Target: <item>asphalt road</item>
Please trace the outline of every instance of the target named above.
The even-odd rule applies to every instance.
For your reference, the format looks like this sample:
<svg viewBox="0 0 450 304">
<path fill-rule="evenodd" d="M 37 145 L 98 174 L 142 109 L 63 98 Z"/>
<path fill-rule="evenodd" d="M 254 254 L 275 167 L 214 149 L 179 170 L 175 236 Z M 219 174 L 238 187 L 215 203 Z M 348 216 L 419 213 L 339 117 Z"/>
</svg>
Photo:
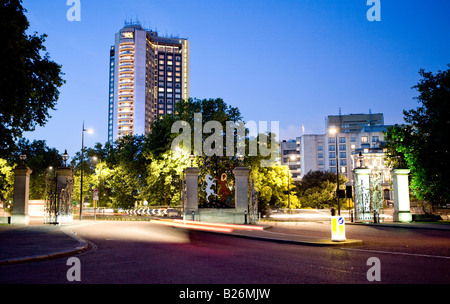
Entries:
<svg viewBox="0 0 450 304">
<path fill-rule="evenodd" d="M 96 222 L 77 226 L 72 230 L 90 243 L 90 249 L 76 257 L 80 260 L 81 284 L 326 284 L 330 283 L 347 284 L 450 284 L 450 231 L 394 228 L 354 225 L 346 225 L 347 237 L 364 240 L 364 245 L 341 247 L 318 247 L 284 244 L 226 236 L 202 232 L 194 232 L 143 222 Z M 67 273 L 71 266 L 67 264 L 68 257 L 56 260 L 0 267 L 0 283 L 78 284 L 67 280 Z M 329 236 L 329 223 L 304 223 L 297 226 L 277 227 L 270 229 L 271 233 L 295 233 L 314 236 Z M 367 272 L 373 275 L 378 273 L 380 281 L 368 281 Z M 378 259 L 379 264 L 368 264 L 368 260 L 374 257 Z"/>
</svg>

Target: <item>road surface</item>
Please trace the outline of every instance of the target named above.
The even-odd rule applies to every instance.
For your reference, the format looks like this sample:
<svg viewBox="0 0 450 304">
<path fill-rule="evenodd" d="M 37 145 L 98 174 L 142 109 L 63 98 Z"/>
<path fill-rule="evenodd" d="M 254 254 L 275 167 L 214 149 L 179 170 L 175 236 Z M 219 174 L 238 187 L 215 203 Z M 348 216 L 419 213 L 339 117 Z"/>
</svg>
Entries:
<svg viewBox="0 0 450 304">
<path fill-rule="evenodd" d="M 331 283 L 372 284 L 380 283 L 391 284 L 450 284 L 450 231 L 394 228 L 373 226 L 347 225 L 347 237 L 365 241 L 362 245 L 339 247 L 314 247 L 239 238 L 204 232 L 192 232 L 145 222 L 86 222 L 71 229 L 90 243 L 89 250 L 77 256 L 80 261 L 82 284 L 327 284 Z M 67 258 L 56 260 L 17 265 L 0 266 L 0 283 L 75 284 L 67 280 L 68 271 Z M 330 223 L 303 223 L 297 226 L 273 227 L 270 233 L 295 233 L 314 236 L 329 236 Z M 379 263 L 368 263 L 370 258 L 377 258 Z M 379 280 L 369 281 L 368 272 L 370 278 Z"/>
</svg>

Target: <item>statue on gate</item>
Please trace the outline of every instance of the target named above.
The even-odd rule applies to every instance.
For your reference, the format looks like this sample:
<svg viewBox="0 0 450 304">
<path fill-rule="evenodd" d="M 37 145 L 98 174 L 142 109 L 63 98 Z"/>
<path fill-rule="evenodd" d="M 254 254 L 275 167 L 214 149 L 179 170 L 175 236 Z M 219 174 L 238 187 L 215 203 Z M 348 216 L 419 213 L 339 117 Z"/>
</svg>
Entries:
<svg viewBox="0 0 450 304">
<path fill-rule="evenodd" d="M 205 193 L 206 191 L 206 197 L 208 204 L 210 201 L 209 197 L 212 195 L 217 197 L 218 196 L 211 187 L 214 185 L 215 181 L 211 175 L 209 174 L 207 174 L 204 181 L 203 182 L 202 189 Z M 206 185 L 205 187 L 205 183 L 206 181 Z"/>
</svg>

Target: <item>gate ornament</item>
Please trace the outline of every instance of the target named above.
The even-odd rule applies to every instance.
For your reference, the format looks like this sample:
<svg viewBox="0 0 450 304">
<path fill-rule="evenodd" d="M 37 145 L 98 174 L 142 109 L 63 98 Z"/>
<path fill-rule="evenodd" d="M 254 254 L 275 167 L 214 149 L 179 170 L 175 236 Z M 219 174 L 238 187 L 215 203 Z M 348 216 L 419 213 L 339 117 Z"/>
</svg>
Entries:
<svg viewBox="0 0 450 304">
<path fill-rule="evenodd" d="M 199 194 L 199 206 L 202 208 L 235 208 L 234 185 L 234 180 L 233 169 L 239 161 L 233 157 L 216 157 L 218 156 L 209 157 L 205 156 L 202 168 L 202 180 L 201 191 Z"/>
<path fill-rule="evenodd" d="M 203 182 L 202 189 L 205 193 L 206 191 L 206 199 L 209 204 L 210 201 L 210 196 L 218 196 L 214 191 L 212 188 L 213 187 L 215 183 L 215 179 L 209 174 L 207 174 L 204 181 Z M 205 183 L 206 181 L 206 185 L 205 187 Z"/>
</svg>

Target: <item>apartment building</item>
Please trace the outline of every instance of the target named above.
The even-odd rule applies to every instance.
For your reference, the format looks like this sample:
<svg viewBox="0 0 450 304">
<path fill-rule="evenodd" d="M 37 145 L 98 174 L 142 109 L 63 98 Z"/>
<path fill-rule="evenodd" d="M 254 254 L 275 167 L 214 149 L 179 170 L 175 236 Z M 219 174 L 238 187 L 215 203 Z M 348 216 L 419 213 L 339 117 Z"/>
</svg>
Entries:
<svg viewBox="0 0 450 304">
<path fill-rule="evenodd" d="M 159 37 L 157 32 L 144 30 L 141 25 L 128 24 L 115 35 L 115 43 L 110 50 L 110 83 L 108 117 L 108 140 L 111 142 L 124 136 L 147 134 L 150 130 L 151 123 L 165 115 L 173 114 L 175 104 L 183 99 L 187 100 L 189 96 L 189 41 L 183 38 L 171 37 Z"/>
<path fill-rule="evenodd" d="M 293 182 L 299 182 L 301 179 L 301 154 L 300 149 L 301 141 L 301 137 L 297 137 L 296 140 L 287 140 L 282 141 L 280 146 L 281 154 L 280 161 L 281 165 L 288 166 L 292 174 Z"/>
</svg>

